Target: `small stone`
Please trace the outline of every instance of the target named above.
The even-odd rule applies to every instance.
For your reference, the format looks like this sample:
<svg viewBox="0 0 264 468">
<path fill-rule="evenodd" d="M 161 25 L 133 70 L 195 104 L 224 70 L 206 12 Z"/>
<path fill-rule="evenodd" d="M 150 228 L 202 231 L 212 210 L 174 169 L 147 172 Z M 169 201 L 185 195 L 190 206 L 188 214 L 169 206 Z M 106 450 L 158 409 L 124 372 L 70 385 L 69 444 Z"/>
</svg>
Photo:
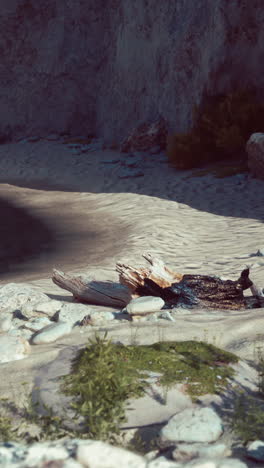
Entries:
<svg viewBox="0 0 264 468">
<path fill-rule="evenodd" d="M 175 320 L 172 316 L 170 312 L 171 311 L 166 311 L 162 312 L 160 315 L 159 313 L 159 318 L 170 321 L 173 321 L 174 323 Z"/>
<path fill-rule="evenodd" d="M 25 358 L 29 354 L 30 350 L 30 346 L 27 340 L 19 337 L 7 335 L 0 335 L 0 362 L 4 363 L 7 362 L 18 360 Z"/>
<path fill-rule="evenodd" d="M 128 314 L 135 315 L 144 315 L 145 313 L 158 311 L 159 310 L 164 306 L 165 302 L 161 298 L 152 296 L 144 296 L 134 299 L 133 298 L 127 306 L 126 305 L 126 310 Z"/>
<path fill-rule="evenodd" d="M 258 461 L 263 461 L 264 463 L 264 441 L 258 440 L 256 440 L 248 444 L 247 449 L 247 456 L 254 459 Z"/>
<path fill-rule="evenodd" d="M 214 442 L 219 438 L 223 431 L 221 419 L 213 409 L 208 407 L 188 408 L 174 415 L 161 430 L 160 435 L 163 440 L 189 442 L 189 443 L 198 442 Z"/>
<path fill-rule="evenodd" d="M 146 468 L 146 462 L 143 457 L 132 452 L 130 452 L 122 448 L 112 446 L 106 443 L 99 441 L 90 441 L 90 443 L 86 445 L 82 445 L 78 447 L 77 452 L 77 461 L 81 463 L 84 467 L 91 468 L 115 468 L 119 467 L 134 468 Z"/>
<path fill-rule="evenodd" d="M 32 342 L 34 344 L 43 344 L 53 342 L 65 335 L 69 334 L 71 332 L 72 328 L 72 327 L 71 323 L 62 322 L 58 322 L 53 324 L 52 324 L 45 327 L 33 337 Z"/>
</svg>

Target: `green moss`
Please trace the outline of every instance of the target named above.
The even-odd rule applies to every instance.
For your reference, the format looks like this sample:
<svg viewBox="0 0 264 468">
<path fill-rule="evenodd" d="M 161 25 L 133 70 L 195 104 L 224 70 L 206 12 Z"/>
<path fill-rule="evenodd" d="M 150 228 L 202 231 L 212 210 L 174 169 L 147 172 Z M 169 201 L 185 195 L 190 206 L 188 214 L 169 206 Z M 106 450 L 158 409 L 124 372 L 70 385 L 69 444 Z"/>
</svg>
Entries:
<svg viewBox="0 0 264 468">
<path fill-rule="evenodd" d="M 170 162 L 179 169 L 187 169 L 200 166 L 210 161 L 214 161 L 241 156 L 246 159 L 245 145 L 251 134 L 262 130 L 264 118 L 264 106 L 259 103 L 257 98 L 256 93 L 253 89 L 245 89 L 236 91 L 225 95 L 221 95 L 206 97 L 199 110 L 195 107 L 194 114 L 194 125 L 190 133 L 170 135 L 167 142 L 167 152 Z"/>
<path fill-rule="evenodd" d="M 146 380 L 149 376 L 148 371 L 160 373 L 159 384 L 166 389 L 177 383 L 185 383 L 187 392 L 194 398 L 202 394 L 219 392 L 227 385 L 227 379 L 233 375 L 233 370 L 227 364 L 239 361 L 236 356 L 207 343 L 193 341 L 156 343 L 152 345 L 128 346 L 113 344 L 109 341 L 96 337 L 85 349 L 81 351 L 74 361 L 71 374 L 64 379 L 63 392 L 74 397 L 73 405 L 77 416 L 83 416 L 85 420 L 85 429 L 89 437 L 105 439 L 112 433 L 118 433 L 118 427 L 125 418 L 125 401 L 132 397 L 139 397 L 144 394 L 144 390 L 149 384 Z"/>
</svg>

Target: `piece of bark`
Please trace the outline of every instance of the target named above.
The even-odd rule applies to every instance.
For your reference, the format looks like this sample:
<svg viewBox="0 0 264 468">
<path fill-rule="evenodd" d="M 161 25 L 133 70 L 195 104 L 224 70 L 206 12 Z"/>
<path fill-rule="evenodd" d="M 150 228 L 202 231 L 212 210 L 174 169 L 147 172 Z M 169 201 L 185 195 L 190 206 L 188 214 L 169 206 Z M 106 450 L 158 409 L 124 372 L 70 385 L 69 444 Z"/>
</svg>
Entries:
<svg viewBox="0 0 264 468">
<path fill-rule="evenodd" d="M 132 298 L 129 289 L 120 284 L 107 281 L 93 281 L 87 282 L 80 276 L 76 277 L 75 278 L 55 269 L 53 271 L 52 281 L 59 287 L 72 293 L 75 299 L 79 301 L 97 305 L 111 306 L 119 308 L 122 308 L 128 304 Z"/>
<path fill-rule="evenodd" d="M 149 278 L 145 278 L 143 285 L 138 286 L 135 292 L 140 295 L 151 295 L 161 297 L 165 302 L 167 307 L 185 307 L 192 308 L 197 307 L 202 308 L 225 309 L 238 310 L 247 308 L 247 301 L 243 294 L 244 290 L 250 288 L 253 284 L 249 278 L 249 268 L 242 271 L 240 278 L 236 281 L 228 280 L 222 280 L 216 277 L 204 275 L 183 275 L 181 281 L 172 284 L 171 286 L 163 288 Z"/>
<path fill-rule="evenodd" d="M 159 259 L 155 258 L 150 254 L 143 254 L 143 258 L 144 258 L 148 261 L 150 265 L 146 267 L 135 268 L 121 263 L 116 263 L 116 270 L 119 274 L 119 279 L 120 283 L 126 286 L 134 293 L 139 286 L 143 286 L 146 279 L 150 279 L 156 284 L 163 288 L 170 286 L 175 283 L 181 280 L 183 276 L 182 274 L 173 271 L 164 265 L 164 263 Z"/>
</svg>

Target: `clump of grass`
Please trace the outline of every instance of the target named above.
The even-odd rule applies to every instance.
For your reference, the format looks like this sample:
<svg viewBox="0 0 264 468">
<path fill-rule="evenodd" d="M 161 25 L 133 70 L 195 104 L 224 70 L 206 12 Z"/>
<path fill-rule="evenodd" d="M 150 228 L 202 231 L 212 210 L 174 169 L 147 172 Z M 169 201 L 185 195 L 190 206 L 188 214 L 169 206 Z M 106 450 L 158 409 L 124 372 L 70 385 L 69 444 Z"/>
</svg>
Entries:
<svg viewBox="0 0 264 468">
<path fill-rule="evenodd" d="M 178 342 L 164 342 L 151 345 L 133 346 L 118 345 L 97 336 L 79 354 L 74 361 L 71 374 L 64 378 L 63 391 L 74 398 L 73 405 L 77 417 L 82 416 L 85 421 L 85 432 L 91 438 L 108 439 L 109 434 L 118 434 L 120 425 L 125 419 L 125 403 L 128 398 L 142 396 L 148 384 L 149 371 L 160 373 L 159 384 L 167 389 L 175 383 L 185 383 L 188 393 L 194 398 L 202 394 L 220 392 L 227 384 L 227 379 L 233 376 L 234 370 L 227 365 L 238 361 L 237 357 L 210 344 L 192 341 Z"/>
<path fill-rule="evenodd" d="M 239 392 L 237 396 L 235 401 L 231 424 L 232 428 L 239 438 L 245 444 L 251 441 L 258 440 L 258 439 L 262 440 L 264 431 L 264 407 L 263 402 L 259 402 L 253 397 L 243 392 Z"/>
<path fill-rule="evenodd" d="M 241 156 L 246 160 L 245 144 L 252 133 L 262 131 L 262 127 L 264 119 L 264 106 L 259 103 L 254 89 L 242 89 L 225 95 L 207 96 L 199 109 L 195 108 L 194 113 L 194 124 L 192 129 L 189 133 L 169 135 L 167 143 L 167 152 L 170 162 L 179 169 L 188 169 L 200 166 L 211 161 L 216 161 Z"/>
</svg>

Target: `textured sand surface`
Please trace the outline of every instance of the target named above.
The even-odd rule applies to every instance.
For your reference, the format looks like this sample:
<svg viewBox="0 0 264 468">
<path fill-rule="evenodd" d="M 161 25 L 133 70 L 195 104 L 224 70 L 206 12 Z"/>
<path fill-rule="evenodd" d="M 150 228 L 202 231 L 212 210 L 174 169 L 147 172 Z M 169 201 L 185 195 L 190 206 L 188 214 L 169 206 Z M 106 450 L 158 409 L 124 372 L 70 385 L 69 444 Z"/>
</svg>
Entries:
<svg viewBox="0 0 264 468">
<path fill-rule="evenodd" d="M 38 219 L 39 223 L 44 223 L 49 234 L 47 242 L 43 239 L 42 251 L 36 253 L 30 258 L 11 263 L 8 270 L 1 271 L 0 282 L 4 284 L 11 281 L 29 282 L 55 298 L 62 298 L 69 295 L 52 284 L 50 279 L 51 271 L 54 266 L 69 272 L 82 272 L 99 280 L 109 279 L 116 280 L 115 263 L 120 261 L 138 265 L 142 263 L 141 253 L 147 251 L 162 258 L 164 262 L 180 272 L 215 274 L 233 279 L 238 277 L 242 268 L 251 264 L 251 277 L 260 286 L 264 287 L 264 257 L 253 255 L 263 247 L 264 183 L 246 175 L 239 175 L 226 178 L 216 178 L 212 175 L 193 177 L 190 172 L 177 172 L 168 166 L 164 155 L 147 155 L 131 173 L 138 170 L 143 176 L 123 178 L 129 157 L 113 151 L 90 151 L 82 152 L 58 142 L 41 141 L 34 143 L 20 143 L 0 146 L 0 176 L 1 199 L 6 200 Z M 169 322 L 163 326 L 165 339 L 190 339 L 196 337 L 207 339 L 252 360 L 256 343 L 262 343 L 264 326 L 263 308 L 238 312 L 200 311 L 191 314 L 179 309 L 179 317 L 175 323 Z M 69 345 L 84 342 L 89 334 L 74 333 L 48 346 L 33 347 L 31 356 L 19 364 L 22 380 L 45 362 L 54 359 L 60 350 Z M 159 327 L 150 323 L 138 326 L 137 338 L 140 342 L 158 339 Z M 111 324 L 111 334 L 117 338 L 131 339 L 131 328 L 127 325 Z M 18 228 L 10 234 L 9 241 L 13 236 L 15 244 L 20 241 L 23 230 L 22 244 L 28 242 L 24 230 Z M 14 363 L 2 366 L 3 372 L 9 374 L 10 365 L 18 366 Z M 34 237 L 29 223 L 27 233 Z"/>
</svg>

